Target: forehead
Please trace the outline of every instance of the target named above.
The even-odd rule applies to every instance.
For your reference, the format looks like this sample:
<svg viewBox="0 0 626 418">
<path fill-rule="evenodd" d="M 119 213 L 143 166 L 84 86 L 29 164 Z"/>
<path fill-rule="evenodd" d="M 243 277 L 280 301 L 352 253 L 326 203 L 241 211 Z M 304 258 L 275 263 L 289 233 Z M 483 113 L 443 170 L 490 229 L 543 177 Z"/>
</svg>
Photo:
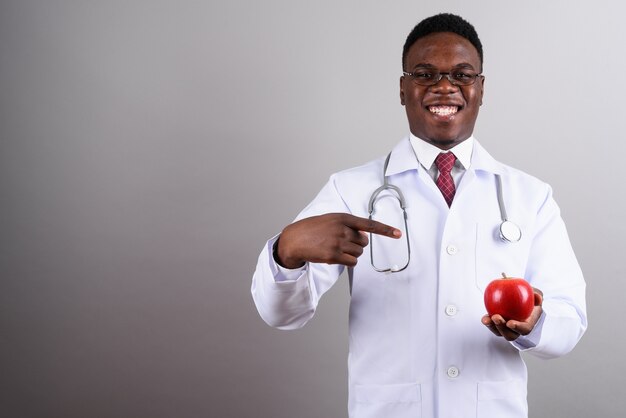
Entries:
<svg viewBox="0 0 626 418">
<path fill-rule="evenodd" d="M 462 64 L 468 64 L 478 70 L 481 66 L 478 51 L 466 38 L 451 32 L 439 32 L 430 34 L 419 39 L 411 46 L 408 52 L 406 62 L 407 68 L 409 69 L 422 64 L 426 64 L 441 68 L 451 67 Z"/>
</svg>

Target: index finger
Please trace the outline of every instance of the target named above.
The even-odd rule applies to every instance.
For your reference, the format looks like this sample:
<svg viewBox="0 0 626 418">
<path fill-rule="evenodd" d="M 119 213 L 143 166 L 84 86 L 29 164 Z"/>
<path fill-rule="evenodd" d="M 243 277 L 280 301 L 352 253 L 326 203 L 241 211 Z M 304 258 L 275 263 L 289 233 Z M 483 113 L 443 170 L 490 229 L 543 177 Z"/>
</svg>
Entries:
<svg viewBox="0 0 626 418">
<path fill-rule="evenodd" d="M 345 214 L 343 220 L 344 225 L 357 230 L 385 236 L 393 238 L 399 238 L 402 236 L 402 232 L 398 229 L 393 227 L 371 219 L 354 216 L 355 215 Z"/>
</svg>

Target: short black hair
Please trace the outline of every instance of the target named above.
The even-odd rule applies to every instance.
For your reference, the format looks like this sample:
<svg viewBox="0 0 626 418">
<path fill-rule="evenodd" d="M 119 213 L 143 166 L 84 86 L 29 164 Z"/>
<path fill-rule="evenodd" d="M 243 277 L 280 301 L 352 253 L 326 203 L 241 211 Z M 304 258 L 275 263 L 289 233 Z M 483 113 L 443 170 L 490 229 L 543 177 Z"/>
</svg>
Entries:
<svg viewBox="0 0 626 418">
<path fill-rule="evenodd" d="M 406 57 L 411 46 L 419 39 L 432 33 L 443 32 L 451 32 L 467 39 L 476 49 L 479 55 L 481 67 L 483 63 L 483 51 L 481 42 L 475 29 L 472 25 L 461 17 L 450 13 L 442 13 L 427 18 L 418 23 L 409 34 L 403 47 L 402 62 L 403 69 L 405 69 Z"/>
</svg>

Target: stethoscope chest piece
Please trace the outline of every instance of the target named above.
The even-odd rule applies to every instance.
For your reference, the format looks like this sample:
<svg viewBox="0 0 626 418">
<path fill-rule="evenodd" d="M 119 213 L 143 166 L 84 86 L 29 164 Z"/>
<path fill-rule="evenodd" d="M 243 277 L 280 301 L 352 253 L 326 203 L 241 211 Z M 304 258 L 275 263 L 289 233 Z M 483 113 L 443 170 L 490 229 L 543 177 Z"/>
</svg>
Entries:
<svg viewBox="0 0 626 418">
<path fill-rule="evenodd" d="M 502 180 L 500 174 L 495 174 L 497 195 L 500 211 L 502 221 L 499 228 L 499 234 L 502 242 L 513 243 L 520 241 L 522 233 L 520 227 L 516 224 L 508 220 L 505 206 L 502 191 Z"/>
<path fill-rule="evenodd" d="M 518 225 L 510 221 L 504 220 L 500 225 L 499 231 L 501 240 L 505 242 L 514 243 L 520 241 L 522 235 L 521 230 Z"/>
</svg>

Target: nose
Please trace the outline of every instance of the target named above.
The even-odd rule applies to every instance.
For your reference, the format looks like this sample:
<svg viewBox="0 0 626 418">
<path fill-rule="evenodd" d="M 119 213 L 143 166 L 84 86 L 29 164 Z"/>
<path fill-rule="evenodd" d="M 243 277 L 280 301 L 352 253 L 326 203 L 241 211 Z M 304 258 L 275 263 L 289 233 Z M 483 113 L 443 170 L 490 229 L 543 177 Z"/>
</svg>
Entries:
<svg viewBox="0 0 626 418">
<path fill-rule="evenodd" d="M 430 87 L 433 92 L 445 93 L 450 92 L 454 92 L 458 91 L 459 87 L 451 83 L 450 78 L 449 80 L 450 75 L 441 73 L 441 78 L 436 84 Z"/>
</svg>

